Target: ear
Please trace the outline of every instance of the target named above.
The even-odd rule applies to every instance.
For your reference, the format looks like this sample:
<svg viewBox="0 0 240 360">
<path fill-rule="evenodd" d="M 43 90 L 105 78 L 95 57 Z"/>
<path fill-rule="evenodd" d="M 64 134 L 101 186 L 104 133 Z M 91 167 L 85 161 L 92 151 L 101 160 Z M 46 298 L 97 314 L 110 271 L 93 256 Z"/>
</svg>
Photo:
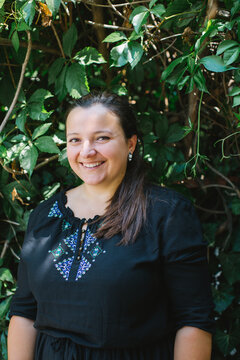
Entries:
<svg viewBox="0 0 240 360">
<path fill-rule="evenodd" d="M 133 135 L 132 137 L 128 139 L 128 148 L 131 153 L 133 153 L 135 150 L 137 142 L 137 135 Z"/>
</svg>

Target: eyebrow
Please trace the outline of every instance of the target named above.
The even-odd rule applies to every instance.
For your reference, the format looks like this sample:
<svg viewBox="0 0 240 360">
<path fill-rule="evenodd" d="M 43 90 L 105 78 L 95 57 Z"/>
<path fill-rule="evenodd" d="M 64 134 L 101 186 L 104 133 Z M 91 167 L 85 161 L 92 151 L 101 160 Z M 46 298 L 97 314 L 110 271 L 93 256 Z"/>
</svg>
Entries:
<svg viewBox="0 0 240 360">
<path fill-rule="evenodd" d="M 100 131 L 95 131 L 94 134 L 105 133 L 113 134 L 111 131 L 107 130 L 98 130 Z M 76 132 L 71 132 L 73 133 L 67 133 L 67 136 L 78 135 L 80 134 Z"/>
</svg>

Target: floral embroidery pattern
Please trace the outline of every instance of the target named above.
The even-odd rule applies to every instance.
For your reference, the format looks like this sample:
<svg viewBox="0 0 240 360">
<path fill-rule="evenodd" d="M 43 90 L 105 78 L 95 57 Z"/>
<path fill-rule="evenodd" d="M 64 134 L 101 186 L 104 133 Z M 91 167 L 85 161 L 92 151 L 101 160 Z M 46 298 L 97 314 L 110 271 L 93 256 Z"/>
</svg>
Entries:
<svg viewBox="0 0 240 360">
<path fill-rule="evenodd" d="M 66 252 L 62 247 L 60 243 L 57 248 L 53 250 L 49 250 L 48 253 L 52 253 L 53 257 L 54 255 L 54 260 L 53 260 L 55 263 L 58 258 L 59 257 L 64 254 L 66 254 L 64 253 L 68 254 L 68 252 Z"/>
<path fill-rule="evenodd" d="M 78 238 L 78 228 L 74 233 L 67 237 L 68 238 L 63 239 L 64 243 L 74 252 L 76 251 L 77 242 Z"/>
<path fill-rule="evenodd" d="M 73 255 L 72 257 L 65 259 L 61 262 L 56 263 L 55 266 L 60 272 L 63 276 L 64 279 L 68 280 L 69 276 L 69 275 L 73 261 L 74 257 Z"/>
<path fill-rule="evenodd" d="M 64 216 L 63 215 L 60 210 L 58 206 L 58 201 L 55 201 L 55 202 L 50 210 L 49 215 L 48 213 L 48 217 L 56 217 L 60 218 Z"/>
<path fill-rule="evenodd" d="M 80 278 L 89 270 L 92 265 L 84 256 L 82 256 L 79 266 L 76 277 L 76 281 Z"/>
<path fill-rule="evenodd" d="M 63 231 L 68 229 L 71 228 L 71 224 L 64 219 L 62 225 L 62 229 Z"/>
<path fill-rule="evenodd" d="M 55 249 L 47 251 L 52 254 L 55 267 L 60 273 L 66 281 L 68 281 L 73 262 L 77 262 L 78 243 L 80 236 L 78 227 L 70 236 L 68 230 L 68 236 L 65 236 Z M 71 279 L 75 279 L 76 282 L 83 277 L 92 266 L 98 256 L 102 254 L 106 253 L 106 251 L 102 249 L 99 243 L 97 238 L 93 236 L 89 229 L 87 229 L 85 235 L 84 241 L 79 264 L 77 269 L 74 265 L 76 273 L 71 275 Z M 49 212 L 48 217 L 63 218 L 63 215 L 58 206 L 58 201 L 55 201 L 51 208 Z M 63 232 L 71 228 L 72 226 L 69 222 L 64 219 L 62 219 L 61 229 Z M 64 258 L 67 254 L 69 256 Z"/>
</svg>

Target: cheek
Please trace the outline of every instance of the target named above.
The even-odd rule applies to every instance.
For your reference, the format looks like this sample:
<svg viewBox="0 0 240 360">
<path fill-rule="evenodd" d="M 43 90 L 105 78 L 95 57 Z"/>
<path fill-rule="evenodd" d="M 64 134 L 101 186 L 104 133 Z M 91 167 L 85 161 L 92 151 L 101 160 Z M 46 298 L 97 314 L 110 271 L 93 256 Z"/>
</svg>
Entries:
<svg viewBox="0 0 240 360">
<path fill-rule="evenodd" d="M 67 156 L 68 160 L 74 160 L 75 156 L 76 158 L 77 153 L 77 149 L 69 146 L 67 146 Z"/>
</svg>

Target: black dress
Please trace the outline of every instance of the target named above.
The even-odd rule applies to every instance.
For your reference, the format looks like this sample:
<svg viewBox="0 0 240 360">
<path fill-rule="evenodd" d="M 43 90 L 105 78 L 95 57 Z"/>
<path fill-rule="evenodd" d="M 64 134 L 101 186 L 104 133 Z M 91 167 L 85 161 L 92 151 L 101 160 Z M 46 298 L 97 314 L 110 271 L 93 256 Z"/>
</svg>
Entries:
<svg viewBox="0 0 240 360">
<path fill-rule="evenodd" d="M 161 187 L 151 186 L 148 190 L 147 222 L 141 231 L 135 243 L 127 246 L 118 246 L 121 236 L 117 235 L 110 239 L 98 239 L 93 235 L 100 222 L 99 217 L 95 216 L 93 224 L 89 219 L 81 254 L 79 248 L 82 235 L 82 226 L 86 220 L 74 217 L 72 211 L 66 207 L 66 195 L 63 191 L 43 202 L 31 213 L 22 251 L 18 277 L 18 287 L 12 301 L 10 315 L 22 316 L 35 321 L 35 327 L 38 331 L 34 360 L 172 360 L 175 331 L 184 326 L 193 326 L 209 332 L 213 331 L 212 302 L 206 256 L 206 245 L 203 241 L 199 222 L 191 203 L 178 193 Z"/>
</svg>

